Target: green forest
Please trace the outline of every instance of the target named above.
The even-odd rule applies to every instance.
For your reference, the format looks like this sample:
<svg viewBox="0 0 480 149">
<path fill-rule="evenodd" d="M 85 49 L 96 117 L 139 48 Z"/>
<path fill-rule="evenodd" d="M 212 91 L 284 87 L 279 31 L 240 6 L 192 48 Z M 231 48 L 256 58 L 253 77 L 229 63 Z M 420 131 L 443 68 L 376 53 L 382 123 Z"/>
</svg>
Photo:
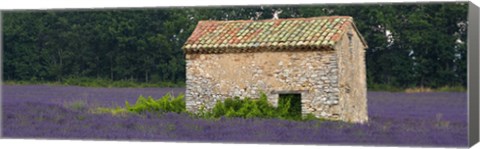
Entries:
<svg viewBox="0 0 480 149">
<path fill-rule="evenodd" d="M 466 87 L 467 76 L 466 45 L 468 3 L 409 4 L 330 5 L 290 5 L 248 6 L 145 8 L 115 9 L 51 10 L 19 11 L 7 11 L 2 13 L 3 59 L 3 81 L 61 82 L 67 80 L 84 78 L 117 81 L 130 81 L 154 84 L 168 83 L 182 86 L 185 82 L 185 58 L 181 48 L 194 29 L 199 20 L 234 20 L 271 19 L 275 11 L 282 10 L 278 18 L 291 18 L 342 15 L 352 16 L 360 32 L 368 43 L 366 51 L 367 81 L 369 87 L 382 86 L 392 86 L 400 88 L 417 87 L 421 86 L 435 88 L 446 86 L 459 86 Z"/>
</svg>

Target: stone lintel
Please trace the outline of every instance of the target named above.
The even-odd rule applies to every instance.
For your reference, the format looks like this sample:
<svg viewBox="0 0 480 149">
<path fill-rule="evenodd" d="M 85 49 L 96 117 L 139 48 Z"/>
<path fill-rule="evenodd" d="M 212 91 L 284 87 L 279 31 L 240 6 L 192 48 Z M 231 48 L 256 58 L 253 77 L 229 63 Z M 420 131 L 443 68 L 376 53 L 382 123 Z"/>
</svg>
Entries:
<svg viewBox="0 0 480 149">
<path fill-rule="evenodd" d="M 307 93 L 310 91 L 308 90 L 274 90 L 270 92 L 272 93 L 270 94 L 296 94 Z"/>
</svg>

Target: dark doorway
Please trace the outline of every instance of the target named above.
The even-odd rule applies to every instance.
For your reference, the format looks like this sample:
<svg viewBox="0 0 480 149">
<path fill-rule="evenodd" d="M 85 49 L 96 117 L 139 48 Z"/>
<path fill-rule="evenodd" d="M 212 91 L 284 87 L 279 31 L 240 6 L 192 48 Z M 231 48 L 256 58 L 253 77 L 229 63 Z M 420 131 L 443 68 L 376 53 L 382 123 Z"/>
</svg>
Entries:
<svg viewBox="0 0 480 149">
<path fill-rule="evenodd" d="M 279 94 L 279 99 L 278 104 L 279 108 L 286 108 L 288 102 L 288 117 L 295 118 L 301 118 L 302 111 L 301 104 L 301 94 L 296 94 L 294 93 L 290 94 L 286 93 L 288 94 Z"/>
</svg>

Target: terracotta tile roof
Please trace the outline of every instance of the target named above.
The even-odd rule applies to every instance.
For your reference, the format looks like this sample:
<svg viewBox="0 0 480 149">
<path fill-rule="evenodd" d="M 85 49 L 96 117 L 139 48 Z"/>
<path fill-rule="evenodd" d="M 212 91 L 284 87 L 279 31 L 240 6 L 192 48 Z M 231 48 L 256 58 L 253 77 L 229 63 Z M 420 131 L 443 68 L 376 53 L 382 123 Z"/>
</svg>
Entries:
<svg viewBox="0 0 480 149">
<path fill-rule="evenodd" d="M 304 49 L 316 49 L 320 48 L 329 49 L 333 49 L 333 45 L 340 40 L 341 35 L 345 32 L 348 25 L 354 25 L 352 17 L 348 16 L 329 16 L 325 17 L 303 18 L 280 19 L 274 20 L 259 20 L 255 21 L 251 20 L 223 21 L 200 21 L 190 37 L 188 39 L 183 47 L 185 53 L 219 53 L 227 51 L 234 51 L 238 52 L 255 51 L 267 49 L 276 50 L 297 48 Z"/>
</svg>

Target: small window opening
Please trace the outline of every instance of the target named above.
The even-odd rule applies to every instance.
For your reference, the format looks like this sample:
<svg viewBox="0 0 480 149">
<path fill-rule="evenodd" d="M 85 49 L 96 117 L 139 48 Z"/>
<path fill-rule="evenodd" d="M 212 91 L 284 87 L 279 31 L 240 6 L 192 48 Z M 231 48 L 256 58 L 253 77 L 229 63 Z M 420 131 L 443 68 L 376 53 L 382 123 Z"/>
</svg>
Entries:
<svg viewBox="0 0 480 149">
<path fill-rule="evenodd" d="M 347 34 L 349 41 L 349 49 L 351 54 L 353 50 L 352 47 L 353 43 L 351 42 L 353 42 L 352 39 L 353 34 L 349 32 Z"/>
<path fill-rule="evenodd" d="M 278 105 L 279 109 L 283 109 L 288 111 L 287 117 L 292 118 L 301 118 L 302 114 L 301 95 L 302 94 L 290 94 L 286 93 L 288 94 L 279 94 L 279 98 Z"/>
</svg>

